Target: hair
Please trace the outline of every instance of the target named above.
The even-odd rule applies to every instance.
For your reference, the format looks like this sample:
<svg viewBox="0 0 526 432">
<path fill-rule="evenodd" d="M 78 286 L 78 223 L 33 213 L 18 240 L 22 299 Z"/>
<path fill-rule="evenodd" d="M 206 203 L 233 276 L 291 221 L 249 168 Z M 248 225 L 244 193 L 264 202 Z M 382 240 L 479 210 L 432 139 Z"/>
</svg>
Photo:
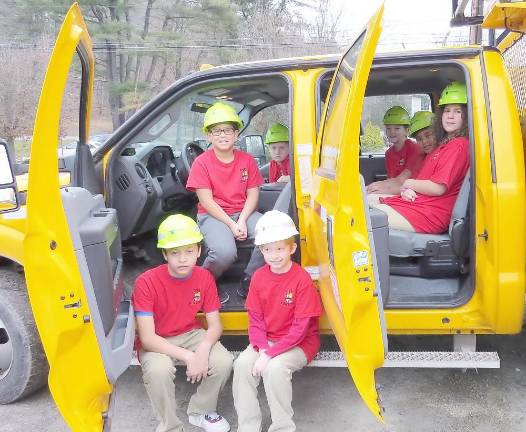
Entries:
<svg viewBox="0 0 526 432">
<path fill-rule="evenodd" d="M 449 136 L 443 127 L 442 123 L 442 119 L 444 107 L 451 104 L 449 104 L 442 106 L 438 106 L 437 109 L 432 127 L 436 138 L 439 145 L 444 144 L 455 138 L 460 137 L 468 137 L 468 121 L 467 106 L 464 104 L 460 104 L 462 111 L 462 117 L 463 123 L 461 128 L 453 134 Z"/>
<path fill-rule="evenodd" d="M 287 245 L 292 247 L 296 242 L 295 241 L 295 237 L 293 236 L 289 238 L 283 240 Z"/>
</svg>

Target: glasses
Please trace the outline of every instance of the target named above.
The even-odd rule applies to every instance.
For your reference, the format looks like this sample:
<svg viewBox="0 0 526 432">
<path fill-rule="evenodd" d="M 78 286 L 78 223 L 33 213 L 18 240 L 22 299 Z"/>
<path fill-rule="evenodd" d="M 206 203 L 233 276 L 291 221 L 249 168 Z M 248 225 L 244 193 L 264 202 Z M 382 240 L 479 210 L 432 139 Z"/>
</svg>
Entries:
<svg viewBox="0 0 526 432">
<path fill-rule="evenodd" d="M 216 137 L 220 136 L 222 132 L 226 136 L 230 136 L 234 134 L 235 130 L 233 127 L 228 127 L 223 129 L 219 128 L 215 128 L 209 131 L 210 134 Z"/>
</svg>

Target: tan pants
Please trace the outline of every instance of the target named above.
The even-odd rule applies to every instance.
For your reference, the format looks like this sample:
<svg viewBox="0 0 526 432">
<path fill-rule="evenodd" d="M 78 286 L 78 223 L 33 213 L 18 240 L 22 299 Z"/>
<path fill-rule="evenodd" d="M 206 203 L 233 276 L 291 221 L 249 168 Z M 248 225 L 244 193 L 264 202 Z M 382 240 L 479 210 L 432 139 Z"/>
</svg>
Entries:
<svg viewBox="0 0 526 432">
<path fill-rule="evenodd" d="M 301 348 L 296 347 L 291 350 L 272 358 L 263 372 L 263 382 L 271 414 L 272 423 L 268 431 L 291 432 L 296 431 L 296 427 L 293 421 L 292 396 L 292 373 L 306 366 L 307 362 L 306 356 Z M 262 417 L 257 394 L 257 389 L 261 378 L 252 376 L 252 368 L 259 355 L 250 344 L 239 356 L 234 365 L 233 392 L 234 404 L 238 417 L 238 432 L 261 432 Z"/>
<path fill-rule="evenodd" d="M 163 432 L 172 431 L 183 432 L 183 426 L 176 413 L 175 387 L 174 380 L 176 373 L 175 365 L 184 364 L 164 354 L 141 350 L 139 356 L 142 368 L 143 380 L 155 414 L 160 422 L 155 432 Z M 187 411 L 188 415 L 204 414 L 216 411 L 218 396 L 231 374 L 233 357 L 218 341 L 211 349 L 209 357 L 209 375 L 202 380 L 194 394 L 190 399 Z M 194 351 L 205 337 L 205 329 L 195 329 L 180 335 L 166 338 L 171 344 Z"/>
<path fill-rule="evenodd" d="M 388 218 L 388 223 L 390 228 L 408 231 L 415 232 L 415 230 L 407 219 L 398 212 L 395 209 L 388 205 L 379 203 L 380 198 L 391 197 L 395 195 L 383 194 L 368 194 L 367 196 L 368 206 L 376 208 L 386 213 Z"/>
</svg>

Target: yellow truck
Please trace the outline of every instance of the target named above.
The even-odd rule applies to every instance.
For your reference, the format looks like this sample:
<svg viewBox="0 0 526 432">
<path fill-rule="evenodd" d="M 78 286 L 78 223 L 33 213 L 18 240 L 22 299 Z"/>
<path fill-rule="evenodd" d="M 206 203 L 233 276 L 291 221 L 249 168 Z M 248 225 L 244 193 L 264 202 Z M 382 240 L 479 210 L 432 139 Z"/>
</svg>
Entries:
<svg viewBox="0 0 526 432">
<path fill-rule="evenodd" d="M 322 56 L 272 60 L 208 68 L 177 81 L 140 110 L 92 155 L 87 144 L 95 64 L 90 39 L 78 5 L 72 6 L 63 23 L 49 63 L 36 116 L 27 187 L 17 184 L 6 144 L 0 142 L 0 283 L 0 403 L 10 403 L 41 387 L 47 378 L 56 405 L 72 430 L 93 431 L 110 428 L 112 386 L 131 361 L 134 335 L 133 312 L 128 299 L 135 275 L 161 262 L 154 248 L 155 231 L 162 219 L 173 213 L 195 214 L 196 196 L 184 188 L 190 167 L 206 142 L 200 128 L 206 107 L 220 99 L 234 106 L 245 124 L 239 143 L 260 161 L 263 175 L 266 171 L 263 141 L 252 126 L 265 118 L 279 119 L 290 126 L 292 181 L 284 187 L 268 183 L 261 188 L 259 211 L 277 208 L 289 212 L 300 228 L 298 260 L 316 280 L 325 310 L 320 329 L 334 335 L 341 350 L 333 354 L 348 367 L 358 391 L 374 416 L 383 419 L 375 384 L 375 369 L 383 366 L 426 367 L 499 367 L 498 354 L 476 352 L 476 335 L 520 333 L 524 317 L 525 275 L 525 188 L 522 125 L 526 107 L 522 32 L 526 15 L 525 2 L 496 4 L 485 17 L 485 27 L 512 29 L 495 47 L 472 46 L 374 55 L 382 26 L 382 6 L 343 56 Z M 456 202 L 448 232 L 434 235 L 389 230 L 385 213 L 367 207 L 364 185 L 385 177 L 384 151 L 368 148 L 361 135 L 394 100 L 414 110 L 435 110 L 441 90 L 453 80 L 467 83 L 471 167 Z M 74 161 L 57 162 L 57 145 L 62 109 L 70 79 L 79 76 L 77 88 L 80 142 Z M 236 281 L 251 246 L 239 244 L 238 263 L 218 284 L 220 289 L 230 291 L 231 298 L 220 314 L 227 334 L 246 334 L 247 316 L 242 300 L 235 296 Z M 388 352 L 386 335 L 447 335 L 454 340 L 452 352 Z M 59 170 L 68 172 L 71 183 L 60 188 Z"/>
</svg>

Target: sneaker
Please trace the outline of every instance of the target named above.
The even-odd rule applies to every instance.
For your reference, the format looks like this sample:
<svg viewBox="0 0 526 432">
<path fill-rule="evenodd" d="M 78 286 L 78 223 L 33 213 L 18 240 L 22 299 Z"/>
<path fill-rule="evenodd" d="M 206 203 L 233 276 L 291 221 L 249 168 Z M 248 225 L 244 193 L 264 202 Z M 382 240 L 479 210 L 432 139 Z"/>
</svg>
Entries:
<svg viewBox="0 0 526 432">
<path fill-rule="evenodd" d="M 203 428 L 207 432 L 227 432 L 230 430 L 230 426 L 228 422 L 220 415 L 214 412 L 211 413 L 198 415 L 189 415 L 188 418 L 190 424 L 199 427 Z"/>
<path fill-rule="evenodd" d="M 244 276 L 240 281 L 239 287 L 238 287 L 236 291 L 239 296 L 243 298 L 246 298 L 248 294 L 251 279 L 250 276 Z"/>
<path fill-rule="evenodd" d="M 228 293 L 222 290 L 219 290 L 219 295 L 220 303 L 223 304 L 227 303 L 228 302 L 230 298 Z"/>
</svg>

